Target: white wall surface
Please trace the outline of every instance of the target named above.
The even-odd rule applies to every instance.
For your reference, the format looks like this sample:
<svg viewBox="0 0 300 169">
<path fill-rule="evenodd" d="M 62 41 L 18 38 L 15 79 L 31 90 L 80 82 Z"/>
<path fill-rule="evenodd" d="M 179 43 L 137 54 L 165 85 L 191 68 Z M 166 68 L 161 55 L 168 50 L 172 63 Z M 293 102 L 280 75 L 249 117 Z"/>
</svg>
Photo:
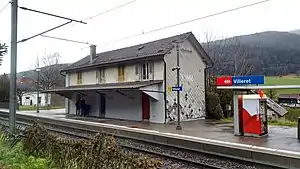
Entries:
<svg viewBox="0 0 300 169">
<path fill-rule="evenodd" d="M 87 85 L 96 84 L 96 70 L 90 70 L 82 72 L 82 84 L 80 85 Z M 69 74 L 70 78 L 70 86 L 78 85 L 77 84 L 77 73 L 75 72 Z"/>
<path fill-rule="evenodd" d="M 164 123 L 165 121 L 165 106 L 164 93 L 154 92 L 145 92 L 146 94 L 150 94 L 156 98 L 158 98 L 158 100 L 151 97 L 150 98 L 150 122 L 155 123 Z M 157 87 L 152 88 L 154 89 L 152 90 L 161 91 L 163 92 L 164 90 L 163 84 L 159 84 L 157 85 L 152 85 Z"/>
<path fill-rule="evenodd" d="M 185 52 L 180 50 L 180 84 L 181 84 L 184 91 L 180 92 L 181 112 L 182 112 L 181 119 L 185 121 L 194 119 L 201 118 L 205 115 L 205 80 L 204 71 L 206 66 L 202 59 L 190 42 L 186 40 L 186 41 L 180 44 L 180 49 L 182 48 L 192 52 Z M 171 53 L 165 56 L 167 76 L 166 79 L 167 87 L 176 86 L 177 82 L 177 76 L 176 71 L 172 71 L 172 68 L 176 67 L 177 59 L 176 48 L 172 48 Z M 168 116 L 167 121 L 177 121 L 177 112 L 175 104 L 177 103 L 177 92 L 173 91 L 169 92 L 168 90 L 167 95 L 167 114 Z"/>
<path fill-rule="evenodd" d="M 106 112 L 105 116 L 108 118 L 125 119 L 127 120 L 142 121 L 142 111 L 141 94 L 140 92 L 136 92 L 130 91 L 132 92 L 121 92 L 133 98 L 129 98 L 118 93 L 114 92 L 112 92 L 106 93 Z"/>
<path fill-rule="evenodd" d="M 118 67 L 116 66 L 112 66 L 114 67 L 105 67 L 105 83 L 117 83 L 118 81 Z M 97 83 L 96 72 L 96 68 L 95 70 L 84 71 L 82 74 L 82 85 L 98 84 Z M 125 67 L 125 81 L 123 82 L 131 82 L 136 81 L 135 68 L 135 64 L 126 64 Z M 161 60 L 154 62 L 154 80 L 163 80 L 163 72 L 164 68 L 163 61 Z M 70 81 L 69 79 L 70 86 L 78 85 L 77 84 L 77 73 L 75 72 L 71 73 L 69 75 Z"/>
<path fill-rule="evenodd" d="M 124 119 L 128 120 L 141 121 L 142 119 L 141 98 L 141 96 L 139 92 L 122 92 L 131 97 L 134 97 L 134 99 L 131 99 L 126 96 L 124 96 L 115 92 L 107 92 L 105 93 L 106 97 L 106 108 L 105 117 L 107 118 Z M 89 96 L 84 96 L 86 103 L 91 105 L 91 110 L 89 115 L 91 116 L 98 117 L 100 116 L 100 95 L 97 93 L 89 92 L 84 94 L 88 95 Z M 70 105 L 70 114 L 74 114 L 76 113 L 76 109 L 75 104 L 76 94 L 74 94 L 73 98 Z"/>
<path fill-rule="evenodd" d="M 22 96 L 22 105 L 28 105 L 29 107 L 30 103 L 30 100 L 32 100 L 32 105 L 36 105 L 37 103 L 37 92 L 29 92 L 31 93 L 27 93 Z M 40 106 L 48 106 L 46 105 L 51 104 L 51 94 L 48 94 L 48 104 L 46 101 L 46 95 L 45 93 L 41 93 L 40 92 L 39 97 L 41 97 L 41 101 Z M 29 99 L 26 99 L 26 97 L 29 97 Z"/>
</svg>

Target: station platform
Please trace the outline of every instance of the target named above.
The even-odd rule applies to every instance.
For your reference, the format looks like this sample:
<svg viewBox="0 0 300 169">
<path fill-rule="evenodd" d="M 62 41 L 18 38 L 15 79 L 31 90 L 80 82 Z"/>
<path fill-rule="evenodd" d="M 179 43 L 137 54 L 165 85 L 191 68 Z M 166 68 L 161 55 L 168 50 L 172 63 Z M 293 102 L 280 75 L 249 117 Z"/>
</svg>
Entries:
<svg viewBox="0 0 300 169">
<path fill-rule="evenodd" d="M 185 122 L 181 122 L 182 130 L 176 130 L 177 123 L 171 124 L 155 124 L 147 122 L 139 122 L 123 120 L 109 119 L 105 119 L 93 117 L 82 117 L 71 115 L 65 114 L 63 109 L 56 109 L 54 110 L 41 110 L 39 114 L 34 111 L 19 111 L 16 113 L 26 114 L 34 116 L 46 116 L 64 119 L 64 118 L 69 119 L 92 122 L 98 123 L 118 125 L 127 127 L 132 128 L 136 128 L 157 131 L 161 133 L 169 133 L 189 136 L 221 141 L 233 143 L 250 145 L 272 149 L 277 149 L 289 151 L 300 152 L 300 140 L 297 139 L 297 128 L 291 127 L 269 126 L 269 135 L 266 137 L 259 137 L 261 138 L 242 136 L 234 136 L 233 131 L 233 123 L 218 123 L 213 121 L 207 120 L 197 120 Z M 8 112 L 8 110 L 0 109 L 0 111 Z"/>
<path fill-rule="evenodd" d="M 89 129 L 99 131 L 104 131 L 116 134 L 122 137 L 131 138 L 164 145 L 169 145 L 188 150 L 196 151 L 208 154 L 231 158 L 260 165 L 268 166 L 267 168 L 273 168 L 300 169 L 300 142 L 297 138 L 297 129 L 290 127 L 283 127 L 269 126 L 269 136 L 260 138 L 234 136 L 233 131 L 233 124 L 229 123 L 218 123 L 207 120 L 198 120 L 186 122 L 182 122 L 183 130 L 176 130 L 176 124 L 151 124 L 147 122 L 138 122 L 122 120 L 96 118 L 90 117 L 80 117 L 63 113 L 63 110 L 56 111 L 52 110 L 50 111 L 41 111 L 39 114 L 34 111 L 26 111 L 16 112 L 20 116 L 30 116 L 34 119 L 39 119 L 45 122 L 49 122 L 57 124 Z M 8 117 L 7 115 L 3 115 L 3 113 L 9 113 L 8 110 L 0 110 L 3 116 Z"/>
<path fill-rule="evenodd" d="M 258 137 L 234 136 L 233 131 L 233 123 L 217 123 L 212 121 L 206 120 L 198 120 L 186 122 L 181 122 L 182 130 L 176 130 L 177 123 L 171 124 L 151 124 L 147 122 L 138 122 L 122 120 L 106 119 L 100 119 L 98 118 L 86 117 L 66 116 L 66 118 L 80 120 L 110 124 L 119 125 L 134 128 L 153 130 L 165 133 L 171 133 L 190 136 L 223 141 L 233 143 L 245 144 L 250 145 L 268 148 L 277 149 L 300 152 L 300 140 L 297 139 L 297 128 L 293 127 L 289 127 L 271 126 L 268 127 L 269 131 L 269 136 L 265 137 L 256 138 Z"/>
</svg>

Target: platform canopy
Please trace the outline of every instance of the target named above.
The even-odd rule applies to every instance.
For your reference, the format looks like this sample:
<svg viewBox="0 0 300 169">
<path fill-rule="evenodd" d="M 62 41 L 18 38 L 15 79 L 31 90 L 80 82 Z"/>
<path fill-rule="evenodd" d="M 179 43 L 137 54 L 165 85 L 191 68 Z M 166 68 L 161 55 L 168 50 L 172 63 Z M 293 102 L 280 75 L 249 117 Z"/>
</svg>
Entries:
<svg viewBox="0 0 300 169">
<path fill-rule="evenodd" d="M 117 91 L 124 90 L 135 90 L 149 92 L 162 92 L 157 89 L 152 91 L 150 90 L 145 89 L 145 87 L 158 84 L 162 84 L 162 80 L 153 80 L 151 81 L 146 81 L 132 82 L 112 83 L 107 83 L 91 85 L 80 85 L 65 87 L 52 89 L 46 90 L 41 91 L 41 93 L 53 93 L 58 94 L 67 98 L 72 99 L 73 92 L 78 93 L 85 95 L 84 94 L 84 92 L 93 91 L 97 92 L 98 91 L 102 91 L 119 90 Z"/>
<path fill-rule="evenodd" d="M 300 89 L 300 85 L 268 85 L 270 86 L 265 85 L 262 85 L 258 86 L 217 86 L 217 89 L 225 89 L 242 90 L 250 90 L 267 89 Z"/>
</svg>

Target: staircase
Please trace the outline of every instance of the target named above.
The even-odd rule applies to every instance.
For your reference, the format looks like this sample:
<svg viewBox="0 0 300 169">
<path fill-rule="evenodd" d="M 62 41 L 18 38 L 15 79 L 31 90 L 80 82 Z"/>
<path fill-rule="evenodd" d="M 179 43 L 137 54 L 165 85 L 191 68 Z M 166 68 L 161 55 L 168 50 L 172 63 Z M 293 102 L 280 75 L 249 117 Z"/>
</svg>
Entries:
<svg viewBox="0 0 300 169">
<path fill-rule="evenodd" d="M 267 106 L 276 113 L 280 116 L 282 117 L 283 116 L 287 113 L 288 113 L 288 111 L 277 103 L 271 99 L 269 98 L 267 98 Z"/>
<path fill-rule="evenodd" d="M 281 106 L 273 100 L 269 98 L 267 98 L 267 104 L 268 108 L 269 108 L 277 114 L 282 117 L 286 114 L 289 112 L 285 109 L 285 108 Z M 250 92 L 256 94 L 257 94 L 259 93 L 255 90 L 251 90 Z"/>
</svg>

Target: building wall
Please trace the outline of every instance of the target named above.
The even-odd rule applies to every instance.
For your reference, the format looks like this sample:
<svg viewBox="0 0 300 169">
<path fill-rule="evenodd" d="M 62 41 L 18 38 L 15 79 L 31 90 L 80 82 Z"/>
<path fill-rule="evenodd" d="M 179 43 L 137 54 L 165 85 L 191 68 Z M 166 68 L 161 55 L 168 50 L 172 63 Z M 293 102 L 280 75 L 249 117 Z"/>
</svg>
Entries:
<svg viewBox="0 0 300 169">
<path fill-rule="evenodd" d="M 132 91 L 128 91 L 130 92 L 123 92 L 126 96 L 120 94 L 115 92 L 110 92 L 106 93 L 106 112 L 105 117 L 108 118 L 124 119 L 129 120 L 138 121 L 142 121 L 141 92 L 137 91 L 136 92 Z"/>
<path fill-rule="evenodd" d="M 150 97 L 150 122 L 155 123 L 164 123 L 165 121 L 165 104 L 164 93 L 162 93 L 164 90 L 164 86 L 165 85 L 162 84 L 158 85 L 158 91 L 163 91 L 160 93 L 156 93 L 158 97 L 158 100 L 154 99 Z"/>
<path fill-rule="evenodd" d="M 155 123 L 164 123 L 165 121 L 165 106 L 164 91 L 164 87 L 163 83 L 161 84 L 159 84 L 148 86 L 141 88 L 142 91 L 149 96 L 150 96 L 150 117 L 149 121 Z M 150 91 L 157 91 L 155 92 L 148 92 Z"/>
<path fill-rule="evenodd" d="M 80 85 L 87 85 L 96 84 L 96 70 L 90 70 L 82 72 L 82 84 Z M 75 71 L 74 73 L 70 73 L 69 76 L 70 80 L 69 82 L 69 86 L 73 86 L 77 85 L 77 74 Z"/>
<path fill-rule="evenodd" d="M 118 69 L 117 65 L 112 67 L 106 67 L 105 70 L 105 83 L 117 83 L 118 81 Z M 95 70 L 84 71 L 82 74 L 82 85 L 98 84 L 97 83 L 96 72 L 96 68 Z M 125 82 L 131 82 L 136 81 L 135 68 L 135 64 L 126 64 L 125 67 Z M 154 80 L 163 80 L 163 61 L 154 61 Z M 69 85 L 72 86 L 77 85 L 77 74 L 75 71 L 74 73 L 70 73 L 68 77 L 67 76 L 65 77 L 70 79 L 65 82 L 69 81 Z"/>
<path fill-rule="evenodd" d="M 54 106 L 64 106 L 65 102 L 65 98 L 64 97 L 57 94 L 51 94 L 50 98 L 50 102 L 51 104 L 49 105 Z M 48 95 L 50 95 L 49 93 Z"/>
<path fill-rule="evenodd" d="M 141 121 L 142 119 L 141 97 L 141 92 L 137 91 L 122 91 L 126 96 L 123 95 L 113 91 L 109 92 L 105 92 L 106 102 L 106 108 L 105 116 L 106 118 L 123 119 L 137 121 Z M 91 107 L 90 116 L 99 117 L 100 115 L 100 96 L 98 93 L 94 92 L 85 92 L 87 96 L 83 96 L 87 104 L 91 105 Z M 70 104 L 70 114 L 74 114 L 76 113 L 76 109 L 75 104 L 76 94 L 74 94 Z"/>
<path fill-rule="evenodd" d="M 22 97 L 22 105 L 30 106 L 30 101 L 32 101 L 32 106 L 36 106 L 37 102 L 37 92 L 31 92 L 24 94 Z M 51 104 L 51 96 L 52 95 L 48 94 L 48 99 L 49 97 L 48 103 L 46 101 L 46 95 L 45 93 L 41 93 L 40 92 L 39 97 L 41 97 L 41 101 L 40 106 L 47 106 L 47 104 L 50 104 Z"/>
<path fill-rule="evenodd" d="M 181 120 L 185 121 L 195 119 L 201 118 L 205 116 L 205 80 L 204 71 L 206 66 L 202 59 L 197 52 L 188 40 L 180 44 L 180 49 L 185 49 L 186 51 L 180 51 L 180 83 L 184 89 L 180 93 L 180 104 Z M 172 52 L 165 56 L 167 76 L 166 79 L 167 88 L 168 87 L 176 86 L 177 82 L 177 76 L 176 71 L 172 71 L 172 68 L 176 67 L 177 61 L 176 47 L 170 51 Z M 177 92 L 169 91 L 167 93 L 167 121 L 177 121 L 177 105 L 176 107 L 177 99 Z"/>
<path fill-rule="evenodd" d="M 106 108 L 105 116 L 106 118 L 121 119 L 136 121 L 142 121 L 142 100 L 140 91 L 122 91 L 123 95 L 118 93 L 114 91 L 104 92 L 106 99 Z M 159 100 L 154 99 L 150 97 L 150 122 L 157 123 L 164 123 L 165 118 L 164 111 L 164 101 L 163 94 L 159 93 Z M 91 105 L 90 116 L 99 117 L 100 115 L 100 95 L 95 92 L 85 92 L 87 96 L 83 96 L 87 104 Z M 72 100 L 70 100 L 70 114 L 76 114 L 76 109 L 75 104 L 76 94 L 74 94 Z"/>
<path fill-rule="evenodd" d="M 72 100 L 70 100 L 67 98 L 65 98 L 65 109 L 66 113 L 70 114 L 68 113 L 70 113 L 69 105 L 71 101 Z M 70 75 L 67 73 L 66 72 L 65 79 L 65 87 L 69 87 L 70 83 Z"/>
</svg>

